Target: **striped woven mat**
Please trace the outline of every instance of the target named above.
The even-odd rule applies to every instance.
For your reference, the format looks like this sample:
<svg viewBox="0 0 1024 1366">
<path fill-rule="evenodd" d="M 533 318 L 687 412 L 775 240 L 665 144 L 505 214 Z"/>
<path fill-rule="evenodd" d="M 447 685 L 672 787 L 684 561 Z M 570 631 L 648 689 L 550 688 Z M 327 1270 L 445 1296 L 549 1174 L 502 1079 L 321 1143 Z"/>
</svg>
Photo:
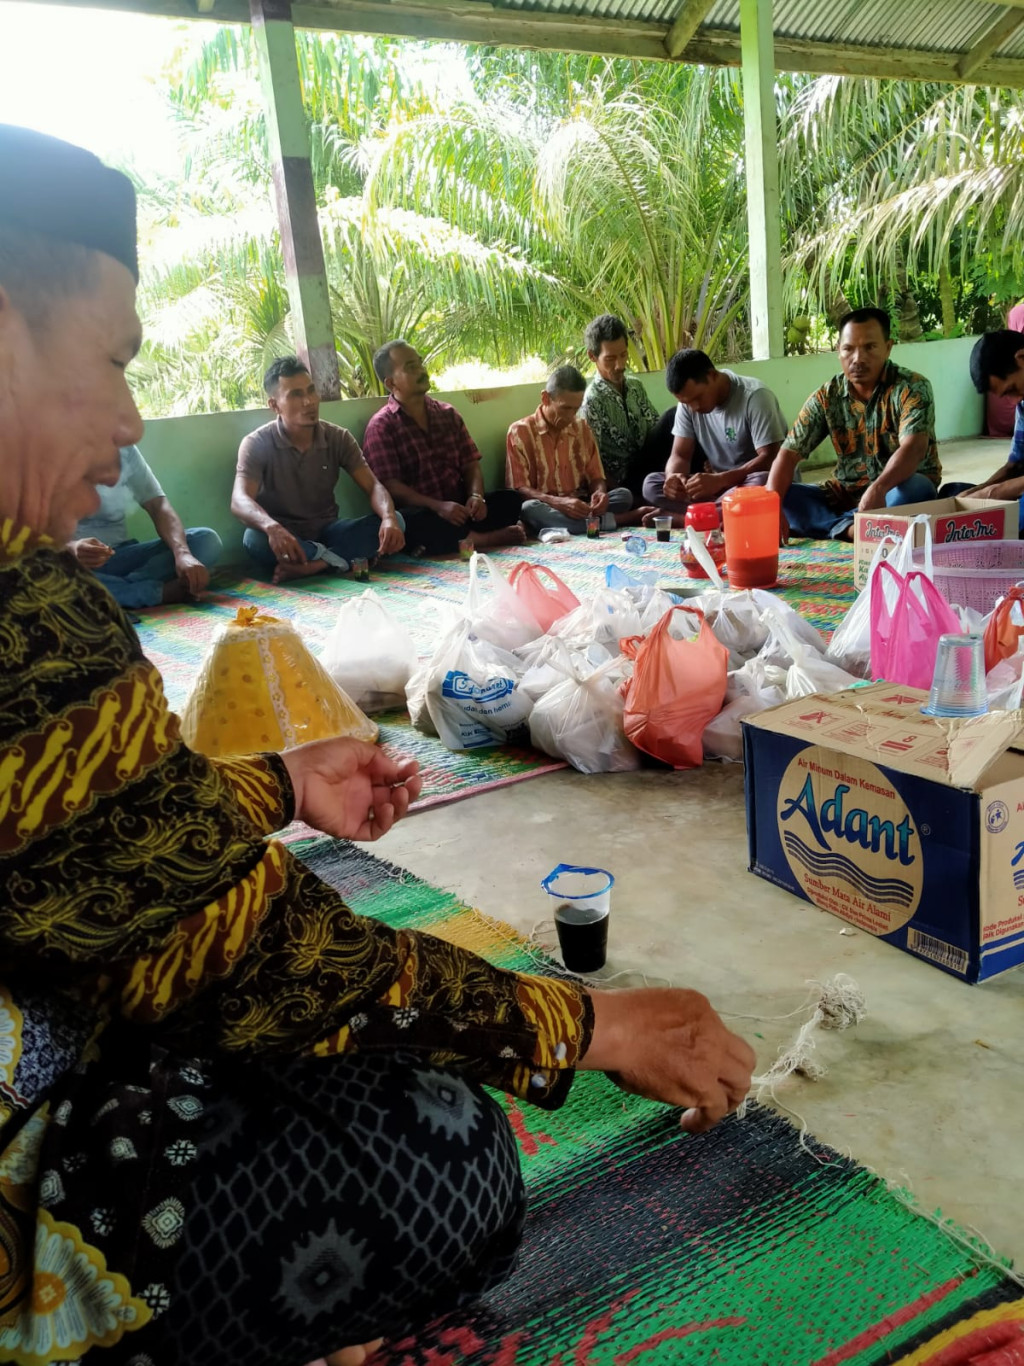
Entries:
<svg viewBox="0 0 1024 1366">
<path fill-rule="evenodd" d="M 681 1136 L 674 1111 L 620 1093 L 600 1074 L 580 1073 L 563 1109 L 549 1114 L 505 1098 L 530 1195 L 530 1209 L 518 1272 L 473 1310 L 440 1320 L 406 1341 L 388 1344 L 374 1362 L 388 1366 L 613 1366 L 683 1364 L 699 1366 L 1019 1366 L 1024 1360 L 1024 1290 L 992 1262 L 911 1208 L 872 1174 L 810 1138 L 802 1147 L 796 1130 L 769 1110 L 755 1106 L 701 1137 Z M 507 926 L 487 919 L 452 896 L 346 843 L 321 838 L 299 856 L 340 891 L 358 913 L 453 940 L 512 970 L 561 972 Z"/>
</svg>

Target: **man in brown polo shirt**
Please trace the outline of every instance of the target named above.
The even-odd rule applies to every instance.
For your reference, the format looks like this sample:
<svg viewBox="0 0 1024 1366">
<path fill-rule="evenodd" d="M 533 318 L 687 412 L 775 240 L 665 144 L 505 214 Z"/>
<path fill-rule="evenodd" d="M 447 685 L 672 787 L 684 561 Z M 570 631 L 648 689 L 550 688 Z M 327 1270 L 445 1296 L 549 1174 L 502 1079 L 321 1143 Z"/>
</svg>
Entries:
<svg viewBox="0 0 1024 1366">
<path fill-rule="evenodd" d="M 277 359 L 263 377 L 269 405 L 278 417 L 245 437 L 240 444 L 230 511 L 246 526 L 242 543 L 261 569 L 272 571 L 275 584 L 333 569 L 347 572 L 355 558 L 369 560 L 401 550 L 405 544 L 403 519 L 396 512 L 390 494 L 370 470 L 354 437 L 346 429 L 319 420 L 319 396 L 305 365 L 294 356 Z M 346 471 L 369 499 L 374 515 L 339 520 L 335 489 L 340 470 Z"/>
</svg>

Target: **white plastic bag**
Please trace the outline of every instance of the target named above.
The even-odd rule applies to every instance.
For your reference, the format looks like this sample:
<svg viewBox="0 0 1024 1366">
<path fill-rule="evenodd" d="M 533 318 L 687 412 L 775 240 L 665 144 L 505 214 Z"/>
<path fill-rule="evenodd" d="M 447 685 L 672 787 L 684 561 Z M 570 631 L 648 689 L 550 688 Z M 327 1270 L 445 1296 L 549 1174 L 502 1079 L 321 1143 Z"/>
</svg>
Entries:
<svg viewBox="0 0 1024 1366">
<path fill-rule="evenodd" d="M 786 668 L 808 656 L 818 658 L 825 654 L 826 644 L 824 637 L 785 601 L 772 596 L 762 609 L 762 620 L 768 629 L 768 638 L 757 655 L 766 663 Z"/>
<path fill-rule="evenodd" d="M 614 658 L 622 659 L 604 646 L 594 643 L 586 650 L 571 649 L 559 636 L 546 635 L 514 652 L 525 668 L 520 685 L 523 692 L 532 702 L 536 702 L 551 688 L 573 675 L 575 667 L 588 672 Z"/>
<path fill-rule="evenodd" d="M 411 636 L 384 605 L 372 588 L 357 597 L 341 603 L 337 617 L 320 656 L 320 661 L 328 673 L 366 713 L 406 705 L 406 688 L 417 661 L 417 652 Z"/>
<path fill-rule="evenodd" d="M 702 738 L 705 757 L 742 760 L 742 732 L 741 721 L 743 717 L 775 706 L 786 700 L 786 670 L 756 657 L 728 676 L 726 702 L 721 712 L 705 728 Z"/>
<path fill-rule="evenodd" d="M 619 653 L 619 641 L 626 637 L 642 634 L 640 613 L 629 591 L 605 588 L 592 595 L 583 598 L 578 607 L 553 624 L 549 634 L 560 638 L 573 648 L 584 649 L 594 643 L 604 646 L 614 653 Z"/>
<path fill-rule="evenodd" d="M 463 750 L 487 747 L 505 743 L 526 743 L 529 737 L 527 725 L 532 705 L 520 688 L 522 665 L 511 653 L 473 635 L 465 622 L 450 631 L 440 643 L 429 666 L 426 684 L 426 707 L 439 737 L 450 750 Z"/>
<path fill-rule="evenodd" d="M 632 671 L 632 664 L 621 655 L 593 670 L 575 663 L 571 674 L 546 692 L 535 704 L 530 720 L 530 742 L 546 753 L 565 759 L 581 772 L 594 773 L 629 771 L 640 766 L 640 754 L 626 738 L 623 729 L 623 699 L 620 686 Z"/>
<path fill-rule="evenodd" d="M 702 611 L 715 636 L 730 652 L 729 668 L 734 670 L 758 654 L 768 640 L 769 632 L 767 625 L 762 618 L 766 604 L 774 600 L 772 595 L 762 590 L 720 591 L 711 589 L 690 600 L 686 604 Z"/>
<path fill-rule="evenodd" d="M 463 614 L 473 635 L 509 651 L 534 639 L 542 634 L 540 625 L 526 607 L 515 590 L 489 557 L 474 551 L 469 563 L 469 584 L 463 610 Z"/>
</svg>

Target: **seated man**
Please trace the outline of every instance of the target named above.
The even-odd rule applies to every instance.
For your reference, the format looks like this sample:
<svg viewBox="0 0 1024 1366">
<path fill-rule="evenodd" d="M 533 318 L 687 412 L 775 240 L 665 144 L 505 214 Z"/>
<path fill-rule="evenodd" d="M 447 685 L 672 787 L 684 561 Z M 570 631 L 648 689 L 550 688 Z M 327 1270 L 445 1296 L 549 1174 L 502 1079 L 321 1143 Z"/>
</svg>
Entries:
<svg viewBox="0 0 1024 1366">
<path fill-rule="evenodd" d="M 632 508 L 632 495 L 624 487 L 608 491 L 603 467 L 593 434 L 579 413 L 587 383 L 576 368 L 568 364 L 555 370 L 548 379 L 536 412 L 511 424 L 507 437 L 506 481 L 523 499 L 522 518 L 532 532 L 548 527 L 563 527 L 575 536 L 585 533 L 588 517 L 600 516 L 604 530 L 613 530 Z"/>
<path fill-rule="evenodd" d="M 686 508 L 692 502 L 715 502 L 733 487 L 766 484 L 769 470 L 788 428 L 775 395 L 760 380 L 717 369 L 703 351 L 683 348 L 672 357 L 666 368 L 666 386 L 677 400 L 672 452 L 664 472 L 647 476 L 643 487 L 644 499 L 662 511 L 672 513 L 675 525 L 682 525 Z"/>
<path fill-rule="evenodd" d="M 593 432 L 608 480 L 615 486 L 625 486 L 639 496 L 644 476 L 652 470 L 664 468 L 664 454 L 648 459 L 648 446 L 658 442 L 659 415 L 641 382 L 627 373 L 629 361 L 629 337 L 624 323 L 615 315 L 605 314 L 594 319 L 585 330 L 584 339 L 589 358 L 594 363 L 597 373 L 588 385 L 580 413 Z"/>
<path fill-rule="evenodd" d="M 249 434 L 240 444 L 230 511 L 246 526 L 242 544 L 262 569 L 272 570 L 274 583 L 321 573 L 330 567 L 346 573 L 355 559 L 371 559 L 400 551 L 405 543 L 402 522 L 386 489 L 375 479 L 350 431 L 319 419 L 319 395 L 304 363 L 292 356 L 277 359 L 265 373 L 264 388 L 277 419 Z M 345 470 L 369 499 L 374 515 L 339 520 L 335 489 L 340 470 Z"/>
<path fill-rule="evenodd" d="M 217 563 L 222 547 L 220 536 L 210 528 L 197 527 L 186 529 L 136 445 L 120 449 L 120 476 L 113 485 L 95 485 L 101 503 L 97 512 L 79 521 L 68 547 L 82 566 L 92 571 L 121 606 L 134 610 L 199 597 L 209 584 L 208 569 Z M 126 516 L 137 505 L 143 507 L 152 520 L 159 538 L 141 542 L 128 537 Z"/>
<path fill-rule="evenodd" d="M 390 394 L 386 405 L 371 417 L 364 436 L 364 454 L 371 468 L 390 493 L 404 516 L 409 549 L 431 555 L 453 553 L 465 542 L 476 549 L 525 544 L 525 531 L 519 519 L 522 498 L 507 489 L 485 493 L 478 451 L 460 414 L 450 405 L 427 396 L 432 382 L 419 354 L 406 341 L 399 339 L 381 345 L 372 359 L 375 372 Z"/>
<path fill-rule="evenodd" d="M 986 334 L 974 345 L 970 362 L 971 379 L 979 393 L 1020 399 L 1016 406 L 1012 442 L 1006 462 L 991 476 L 979 484 L 965 482 L 949 483 L 940 490 L 942 496 L 964 496 L 1002 500 L 1019 500 L 1019 534 L 1024 537 L 1024 334 L 1010 329 Z"/>
<path fill-rule="evenodd" d="M 934 407 L 931 385 L 925 378 L 892 364 L 889 315 L 881 309 L 865 308 L 848 313 L 840 322 L 839 355 L 842 372 L 809 397 L 771 466 L 767 487 L 779 493 L 782 504 L 780 533 L 783 544 L 790 537 L 849 539 L 854 512 L 936 499 L 941 473 L 934 433 Z M 810 455 L 826 436 L 830 436 L 837 455 L 836 477 L 820 485 L 791 483 L 800 460 Z"/>
</svg>

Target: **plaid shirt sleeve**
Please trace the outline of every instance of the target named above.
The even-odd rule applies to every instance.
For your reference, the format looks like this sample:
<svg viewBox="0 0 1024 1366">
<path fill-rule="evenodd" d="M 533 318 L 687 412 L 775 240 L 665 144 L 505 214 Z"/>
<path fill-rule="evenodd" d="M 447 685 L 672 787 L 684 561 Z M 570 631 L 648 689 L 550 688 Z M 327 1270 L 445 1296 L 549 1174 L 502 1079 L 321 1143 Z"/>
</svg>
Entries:
<svg viewBox="0 0 1024 1366">
<path fill-rule="evenodd" d="M 481 459 L 481 455 L 470 435 L 462 416 L 453 408 L 451 414 L 453 443 L 459 453 L 460 463 L 464 465 Z"/>
<path fill-rule="evenodd" d="M 362 456 L 378 480 L 386 485 L 390 480 L 403 480 L 401 459 L 390 412 L 386 408 L 373 415 L 367 425 L 363 439 Z"/>
<path fill-rule="evenodd" d="M 822 390 L 812 394 L 804 404 L 797 418 L 783 442 L 783 447 L 799 454 L 802 459 L 808 457 L 829 434 L 826 412 L 822 397 Z"/>
</svg>

